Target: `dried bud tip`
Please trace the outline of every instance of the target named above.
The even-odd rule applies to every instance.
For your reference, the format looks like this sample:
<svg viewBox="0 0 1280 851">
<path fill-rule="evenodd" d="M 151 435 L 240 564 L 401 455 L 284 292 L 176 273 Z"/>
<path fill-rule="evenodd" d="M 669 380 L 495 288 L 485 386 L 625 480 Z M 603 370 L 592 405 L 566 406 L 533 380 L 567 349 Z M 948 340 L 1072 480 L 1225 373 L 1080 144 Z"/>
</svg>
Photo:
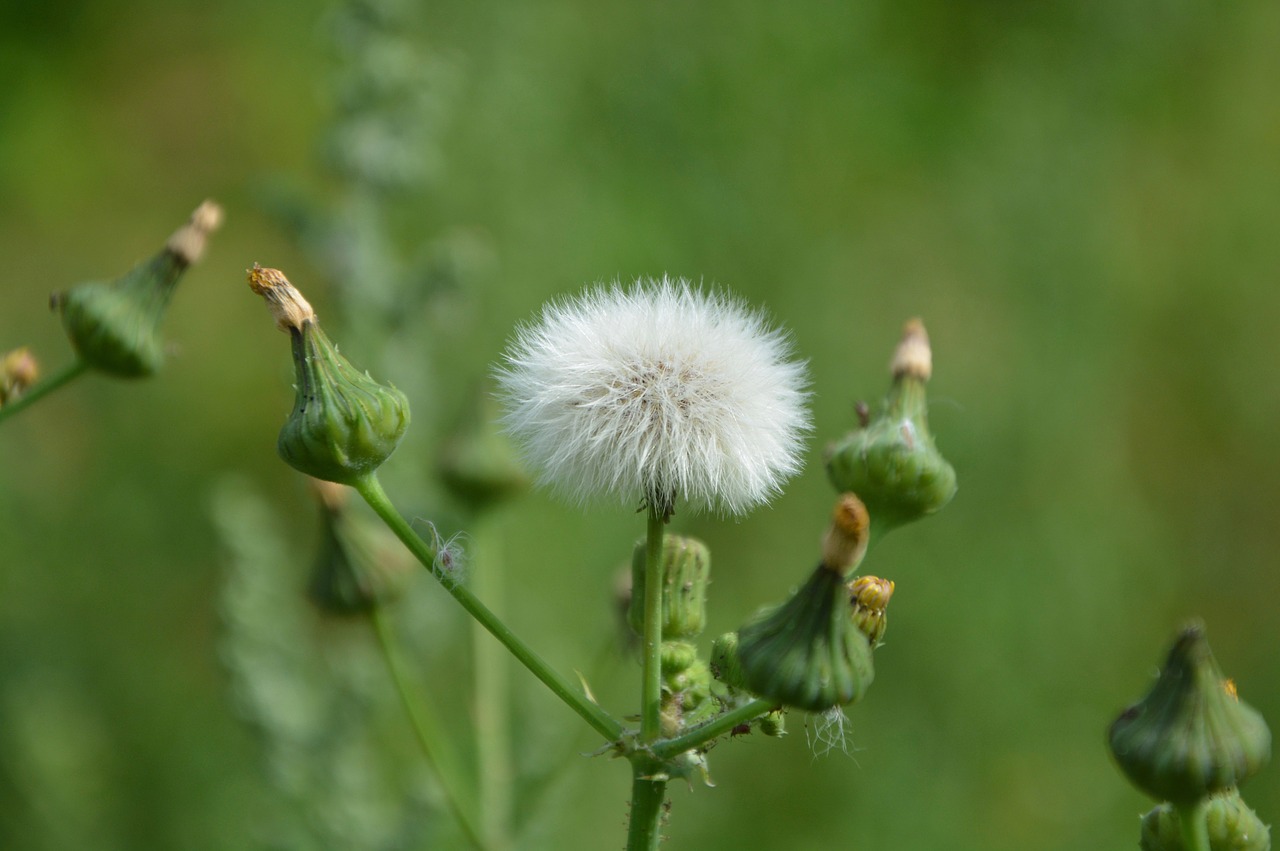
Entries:
<svg viewBox="0 0 1280 851">
<path fill-rule="evenodd" d="M 171 236 L 166 244 L 166 249 L 188 265 L 196 263 L 202 255 L 208 236 L 220 227 L 223 216 L 222 208 L 211 200 L 206 200 L 194 211 L 188 221 Z"/>
<path fill-rule="evenodd" d="M 20 393 L 35 383 L 39 376 L 39 363 L 28 347 L 20 347 L 9 352 L 0 359 L 0 400 L 7 390 Z"/>
<path fill-rule="evenodd" d="M 869 515 L 863 502 L 854 493 L 845 493 L 839 499 L 834 510 L 831 524 L 824 538 L 822 564 L 830 570 L 844 574 L 860 561 L 869 543 Z"/>
<path fill-rule="evenodd" d="M 315 321 L 315 313 L 309 304 L 296 288 L 292 285 L 281 271 L 263 267 L 255 263 L 254 267 L 247 271 L 249 286 L 256 293 L 264 298 L 280 330 L 300 329 L 305 322 Z"/>
<path fill-rule="evenodd" d="M 849 585 L 851 603 L 873 612 L 881 612 L 885 610 L 895 590 L 895 582 L 870 575 L 860 577 Z"/>
<path fill-rule="evenodd" d="M 904 376 L 910 376 L 926 382 L 930 377 L 932 369 L 932 355 L 927 333 L 921 320 L 917 318 L 905 322 L 902 339 L 895 351 L 891 364 L 891 372 L 894 379 Z"/>
</svg>

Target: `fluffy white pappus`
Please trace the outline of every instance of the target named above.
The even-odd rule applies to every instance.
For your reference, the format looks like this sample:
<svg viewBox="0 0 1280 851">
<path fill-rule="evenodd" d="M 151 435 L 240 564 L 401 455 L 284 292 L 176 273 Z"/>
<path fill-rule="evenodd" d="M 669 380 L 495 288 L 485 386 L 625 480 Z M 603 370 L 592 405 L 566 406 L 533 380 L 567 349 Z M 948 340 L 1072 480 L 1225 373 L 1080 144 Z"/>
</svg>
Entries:
<svg viewBox="0 0 1280 851">
<path fill-rule="evenodd" d="M 685 281 L 664 279 L 594 288 L 575 298 L 546 305 L 537 323 L 519 328 L 497 374 L 506 410 L 505 423 L 544 483 L 580 502 L 603 496 L 634 505 L 639 501 L 676 499 L 680 506 L 739 514 L 774 497 L 785 480 L 799 471 L 802 440 L 810 427 L 804 363 L 790 359 L 791 347 L 786 334 L 769 326 L 762 315 L 727 295 L 703 293 Z"/>
</svg>

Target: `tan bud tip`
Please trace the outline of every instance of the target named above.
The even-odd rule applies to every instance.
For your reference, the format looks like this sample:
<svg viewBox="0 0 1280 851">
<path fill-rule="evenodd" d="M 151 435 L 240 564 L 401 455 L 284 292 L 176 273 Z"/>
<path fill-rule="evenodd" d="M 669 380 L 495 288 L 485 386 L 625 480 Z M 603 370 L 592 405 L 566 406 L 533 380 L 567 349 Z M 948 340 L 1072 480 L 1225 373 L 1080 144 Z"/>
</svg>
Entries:
<svg viewBox="0 0 1280 851">
<path fill-rule="evenodd" d="M 166 248 L 188 265 L 196 263 L 202 255 L 209 235 L 218 229 L 221 224 L 223 216 L 222 208 L 211 200 L 206 200 L 194 211 L 188 221 L 171 236 L 166 244 Z"/>
<path fill-rule="evenodd" d="M 896 379 L 902 376 L 910 376 L 925 381 L 930 378 L 932 369 L 932 359 L 930 343 L 923 322 L 916 317 L 905 323 L 902 337 L 895 351 L 891 364 L 892 377 Z"/>
<path fill-rule="evenodd" d="M 247 271 L 249 286 L 256 293 L 264 298 L 280 330 L 300 329 L 305 322 L 315 320 L 315 313 L 309 304 L 296 288 L 292 285 L 281 271 L 263 267 L 256 263 L 253 267 Z"/>
<path fill-rule="evenodd" d="M 844 493 L 839 499 L 834 511 L 831 524 L 824 538 L 822 564 L 830 570 L 844 574 L 862 558 L 869 542 L 869 517 L 866 507 L 854 493 Z"/>
<path fill-rule="evenodd" d="M 7 353 L 0 361 L 0 397 L 11 394 L 19 394 L 35 383 L 39 376 L 39 363 L 28 347 L 21 347 Z"/>
<path fill-rule="evenodd" d="M 849 585 L 851 602 L 871 612 L 884 612 L 895 590 L 895 582 L 870 575 L 860 577 Z"/>
</svg>

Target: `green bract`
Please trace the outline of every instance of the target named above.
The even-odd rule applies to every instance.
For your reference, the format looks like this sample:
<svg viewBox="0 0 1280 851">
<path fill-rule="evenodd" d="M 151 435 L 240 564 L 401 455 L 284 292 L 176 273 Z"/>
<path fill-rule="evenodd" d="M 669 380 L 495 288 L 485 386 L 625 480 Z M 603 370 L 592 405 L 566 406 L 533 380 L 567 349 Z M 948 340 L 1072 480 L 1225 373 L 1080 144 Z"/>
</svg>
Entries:
<svg viewBox="0 0 1280 851">
<path fill-rule="evenodd" d="M 1210 851 L 1268 851 L 1271 847 L 1269 828 L 1240 797 L 1238 791 L 1233 788 L 1211 797 L 1205 808 L 1205 817 Z M 1140 845 L 1141 851 L 1187 851 L 1177 813 L 1170 803 L 1161 803 L 1142 818 Z"/>
<path fill-rule="evenodd" d="M 706 616 L 706 589 L 709 581 L 710 555 L 707 546 L 697 539 L 667 534 L 664 539 L 662 566 L 664 584 L 662 598 L 663 620 L 662 633 L 664 640 L 689 639 L 700 635 L 705 626 Z M 646 544 L 641 540 L 634 549 L 632 567 L 632 592 L 629 614 L 630 625 L 637 634 L 643 634 Z"/>
</svg>

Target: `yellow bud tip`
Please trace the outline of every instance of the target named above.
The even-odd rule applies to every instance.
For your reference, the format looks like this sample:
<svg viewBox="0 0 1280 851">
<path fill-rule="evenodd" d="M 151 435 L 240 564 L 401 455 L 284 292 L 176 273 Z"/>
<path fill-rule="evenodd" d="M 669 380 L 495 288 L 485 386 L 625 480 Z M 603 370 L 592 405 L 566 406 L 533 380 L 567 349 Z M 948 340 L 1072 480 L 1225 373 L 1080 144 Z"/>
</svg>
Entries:
<svg viewBox="0 0 1280 851">
<path fill-rule="evenodd" d="M 849 585 L 851 601 L 854 605 L 873 612 L 884 612 L 895 590 L 895 582 L 870 575 L 860 577 Z"/>
<path fill-rule="evenodd" d="M 824 538 L 822 564 L 830 570 L 843 574 L 859 562 L 865 553 L 869 540 L 869 517 L 866 507 L 854 493 L 844 493 L 839 499 L 834 510 L 831 524 Z"/>
<path fill-rule="evenodd" d="M 1228 678 L 1223 681 L 1223 688 L 1227 695 L 1238 701 L 1239 699 L 1236 685 L 1233 679 Z"/>
<path fill-rule="evenodd" d="M 894 380 L 906 375 L 926 382 L 931 377 L 932 365 L 931 349 L 927 333 L 922 321 L 916 317 L 905 323 L 902 337 L 895 351 L 891 364 L 891 372 Z"/>
<path fill-rule="evenodd" d="M 188 265 L 196 263 L 202 255 L 209 235 L 218 229 L 221 224 L 223 216 L 222 208 L 211 200 L 205 200 L 192 214 L 188 221 L 171 236 L 166 244 L 166 249 Z"/>
<path fill-rule="evenodd" d="M 7 353 L 0 361 L 0 398 L 18 395 L 35 383 L 39 376 L 39 363 L 28 347 L 21 347 Z"/>
<path fill-rule="evenodd" d="M 281 271 L 263 267 L 256 263 L 253 267 L 247 271 L 249 286 L 254 292 L 263 297 L 276 322 L 278 328 L 283 331 L 300 330 L 304 323 L 315 320 L 315 313 L 309 304 Z"/>
</svg>

